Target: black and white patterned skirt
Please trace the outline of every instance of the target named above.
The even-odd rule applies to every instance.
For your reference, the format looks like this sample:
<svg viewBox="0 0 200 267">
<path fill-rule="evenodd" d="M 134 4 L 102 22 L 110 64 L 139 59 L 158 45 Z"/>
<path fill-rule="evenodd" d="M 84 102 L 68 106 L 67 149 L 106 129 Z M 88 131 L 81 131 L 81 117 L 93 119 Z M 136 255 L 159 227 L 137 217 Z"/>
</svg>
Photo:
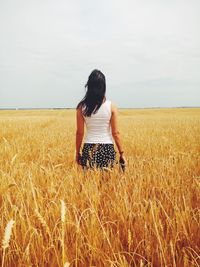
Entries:
<svg viewBox="0 0 200 267">
<path fill-rule="evenodd" d="M 114 165 L 116 158 L 116 153 L 113 144 L 98 144 L 88 143 L 84 143 L 83 149 L 82 150 L 81 163 L 84 169 L 85 168 L 103 168 L 107 167 L 108 168 L 112 168 Z"/>
</svg>

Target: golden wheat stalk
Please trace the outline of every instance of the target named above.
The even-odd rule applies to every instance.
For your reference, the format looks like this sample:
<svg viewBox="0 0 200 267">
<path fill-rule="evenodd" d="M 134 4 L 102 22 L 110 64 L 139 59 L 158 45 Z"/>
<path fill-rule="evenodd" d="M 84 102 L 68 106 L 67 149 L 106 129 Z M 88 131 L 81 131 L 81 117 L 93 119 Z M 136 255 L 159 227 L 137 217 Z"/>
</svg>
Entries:
<svg viewBox="0 0 200 267">
<path fill-rule="evenodd" d="M 11 164 L 12 166 L 15 161 L 17 157 L 17 154 L 16 154 L 12 157 L 11 162 Z"/>
<path fill-rule="evenodd" d="M 4 266 L 5 252 L 6 248 L 10 247 L 9 246 L 9 243 L 12 232 L 12 229 L 15 222 L 12 218 L 7 224 L 5 229 L 4 236 L 4 237 L 2 241 L 3 256 L 2 257 L 2 267 Z"/>
<path fill-rule="evenodd" d="M 62 230 L 61 229 L 62 233 L 60 234 L 62 234 L 61 238 L 62 250 L 62 262 L 65 267 L 66 262 L 65 264 L 64 261 L 65 263 L 65 255 L 64 242 L 65 234 L 64 227 L 66 212 L 66 206 L 64 201 L 62 199 L 61 202 L 61 216 Z"/>
<path fill-rule="evenodd" d="M 46 231 L 49 236 L 50 236 L 50 231 L 49 227 L 47 223 L 43 217 L 38 210 L 39 209 L 35 209 L 35 213 L 39 221 L 43 227 Z"/>
<path fill-rule="evenodd" d="M 26 262 L 30 263 L 30 242 L 29 242 L 25 250 L 24 254 L 24 258 L 26 261 Z"/>
<path fill-rule="evenodd" d="M 29 179 L 31 187 L 31 191 L 32 191 L 33 198 L 35 205 L 35 209 L 39 210 L 38 209 L 38 207 L 36 198 L 35 189 L 33 185 L 32 178 L 31 174 L 29 172 Z"/>
<path fill-rule="evenodd" d="M 66 206 L 64 201 L 62 199 L 61 201 L 61 222 L 64 223 L 65 222 L 66 210 Z"/>
<path fill-rule="evenodd" d="M 158 228 L 158 224 L 157 221 L 159 220 L 156 220 L 154 212 L 154 207 L 152 201 L 150 201 L 151 212 L 152 214 L 153 221 L 155 228 L 156 235 L 160 248 L 161 253 L 163 260 L 164 266 L 167 266 L 165 257 L 164 250 L 163 248 L 161 239 Z"/>
</svg>

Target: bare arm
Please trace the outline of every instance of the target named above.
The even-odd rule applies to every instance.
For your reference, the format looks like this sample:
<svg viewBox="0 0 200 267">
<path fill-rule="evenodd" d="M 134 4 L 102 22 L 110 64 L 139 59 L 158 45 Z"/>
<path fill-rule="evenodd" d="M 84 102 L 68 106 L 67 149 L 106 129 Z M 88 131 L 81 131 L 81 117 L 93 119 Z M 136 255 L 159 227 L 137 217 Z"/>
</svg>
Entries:
<svg viewBox="0 0 200 267">
<path fill-rule="evenodd" d="M 123 153 L 121 138 L 120 133 L 118 129 L 118 111 L 116 106 L 112 104 L 111 109 L 112 114 L 111 117 L 111 125 L 112 135 L 114 139 L 120 155 L 120 157 Z"/>
<path fill-rule="evenodd" d="M 77 109 L 76 114 L 76 120 L 77 124 L 76 133 L 76 160 L 78 164 L 78 160 L 80 153 L 80 151 L 81 147 L 84 134 L 84 119 L 80 109 Z"/>
</svg>

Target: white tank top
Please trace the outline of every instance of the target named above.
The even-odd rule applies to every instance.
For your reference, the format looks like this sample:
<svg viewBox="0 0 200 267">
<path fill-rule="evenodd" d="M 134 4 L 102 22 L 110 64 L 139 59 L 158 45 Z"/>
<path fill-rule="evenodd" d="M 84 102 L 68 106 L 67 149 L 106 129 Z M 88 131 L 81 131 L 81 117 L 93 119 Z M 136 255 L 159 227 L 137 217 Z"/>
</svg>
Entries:
<svg viewBox="0 0 200 267">
<path fill-rule="evenodd" d="M 85 143 L 103 143 L 112 144 L 113 142 L 112 138 L 110 121 L 111 117 L 111 101 L 107 100 L 106 100 L 100 107 L 98 111 L 94 114 L 91 115 L 91 117 L 84 117 L 87 132 L 86 133 Z"/>
</svg>

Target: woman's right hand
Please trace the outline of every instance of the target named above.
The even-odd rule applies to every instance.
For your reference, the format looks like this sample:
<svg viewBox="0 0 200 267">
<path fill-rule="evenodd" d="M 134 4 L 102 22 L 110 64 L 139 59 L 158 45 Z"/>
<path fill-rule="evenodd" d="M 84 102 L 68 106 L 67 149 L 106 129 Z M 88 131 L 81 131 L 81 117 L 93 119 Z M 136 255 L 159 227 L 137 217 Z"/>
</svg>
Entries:
<svg viewBox="0 0 200 267">
<path fill-rule="evenodd" d="M 125 156 L 122 154 L 120 154 L 119 161 L 122 171 L 125 171 L 125 166 L 126 168 L 127 162 Z"/>
<path fill-rule="evenodd" d="M 127 165 L 127 161 L 125 156 L 124 155 L 120 155 L 120 159 L 122 159 L 125 163 L 125 165 Z"/>
</svg>

